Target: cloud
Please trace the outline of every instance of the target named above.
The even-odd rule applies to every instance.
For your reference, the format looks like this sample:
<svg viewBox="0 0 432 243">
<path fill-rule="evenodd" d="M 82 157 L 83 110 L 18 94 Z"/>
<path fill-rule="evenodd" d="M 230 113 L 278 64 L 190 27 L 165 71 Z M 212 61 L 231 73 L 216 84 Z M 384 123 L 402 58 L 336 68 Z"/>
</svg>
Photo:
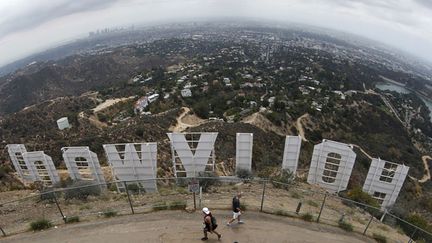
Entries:
<svg viewBox="0 0 432 243">
<path fill-rule="evenodd" d="M 307 24 L 356 34 L 388 44 L 422 57 L 432 61 L 432 0 L 30 0 L 0 0 L 0 66 L 6 63 L 63 42 L 85 36 L 89 32 L 101 28 L 125 26 L 133 24 L 144 24 L 190 20 L 194 21 L 202 19 L 231 17 L 242 18 L 254 18 Z"/>
<path fill-rule="evenodd" d="M 3 6 L 2 12 L 7 13 L 6 17 L 0 18 L 0 37 L 16 32 L 29 30 L 50 21 L 52 21 L 58 18 L 78 13 L 99 10 L 107 8 L 114 4 L 118 0 L 88 0 L 84 1 L 72 0 L 57 0 L 53 1 L 47 0 L 40 0 L 38 1 L 17 1 L 16 3 Z"/>
<path fill-rule="evenodd" d="M 432 9 L 432 1 L 430 0 L 413 0 L 417 3 L 422 6 L 427 8 Z"/>
<path fill-rule="evenodd" d="M 380 20 L 386 21 L 397 24 L 408 26 L 415 26 L 419 24 L 416 7 L 412 1 L 392 0 L 332 0 L 336 7 L 344 8 L 355 14 L 361 13 L 365 16 L 367 16 Z M 325 4 L 325 1 L 321 0 L 315 0 L 316 2 L 320 2 L 320 4 Z M 417 1 L 423 1 L 421 0 L 414 0 Z"/>
</svg>

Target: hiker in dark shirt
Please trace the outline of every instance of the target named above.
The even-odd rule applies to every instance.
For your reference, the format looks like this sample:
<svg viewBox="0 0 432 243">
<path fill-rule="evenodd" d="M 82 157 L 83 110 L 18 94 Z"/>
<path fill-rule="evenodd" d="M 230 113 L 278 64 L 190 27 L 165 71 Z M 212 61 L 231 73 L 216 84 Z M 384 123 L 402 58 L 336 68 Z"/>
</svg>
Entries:
<svg viewBox="0 0 432 243">
<path fill-rule="evenodd" d="M 214 230 L 216 229 L 218 225 L 217 225 L 215 217 L 213 216 L 212 215 L 209 209 L 205 207 L 202 211 L 204 215 L 204 228 L 203 233 L 204 231 L 204 236 L 201 240 L 206 241 L 204 240 L 208 240 L 207 233 L 207 232 L 214 233 L 218 236 L 218 241 L 221 237 L 221 234 Z"/>
<path fill-rule="evenodd" d="M 242 193 L 240 192 L 233 198 L 232 202 L 233 218 L 226 224 L 229 226 L 237 219 L 239 224 L 242 224 L 243 222 L 240 218 L 241 214 L 240 203 L 240 199 L 242 195 Z"/>
</svg>

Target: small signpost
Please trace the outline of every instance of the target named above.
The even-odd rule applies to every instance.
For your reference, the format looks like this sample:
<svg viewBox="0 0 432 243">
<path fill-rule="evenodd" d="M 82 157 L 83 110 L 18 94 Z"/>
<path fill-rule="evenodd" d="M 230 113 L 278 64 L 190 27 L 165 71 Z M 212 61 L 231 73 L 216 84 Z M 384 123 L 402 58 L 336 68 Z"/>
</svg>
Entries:
<svg viewBox="0 0 432 243">
<path fill-rule="evenodd" d="M 189 192 L 192 192 L 193 194 L 194 208 L 196 211 L 196 193 L 199 193 L 200 188 L 199 183 L 199 181 L 195 179 L 192 179 L 190 183 L 188 184 L 188 188 Z"/>
</svg>

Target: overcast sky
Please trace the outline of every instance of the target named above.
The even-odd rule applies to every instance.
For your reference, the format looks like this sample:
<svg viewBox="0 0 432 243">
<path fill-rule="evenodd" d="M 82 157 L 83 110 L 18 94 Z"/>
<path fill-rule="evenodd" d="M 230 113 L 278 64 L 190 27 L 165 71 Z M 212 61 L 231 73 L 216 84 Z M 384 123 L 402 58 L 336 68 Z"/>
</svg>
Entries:
<svg viewBox="0 0 432 243">
<path fill-rule="evenodd" d="M 260 18 L 279 21 L 294 22 L 324 27 L 353 33 L 377 40 L 424 58 L 432 62 L 432 0 L 30 0 L 0 0 L 0 66 L 34 53 L 79 37 L 87 36 L 88 32 L 101 28 L 123 26 L 134 24 L 152 23 L 163 21 L 187 20 L 220 17 L 247 17 Z"/>
</svg>

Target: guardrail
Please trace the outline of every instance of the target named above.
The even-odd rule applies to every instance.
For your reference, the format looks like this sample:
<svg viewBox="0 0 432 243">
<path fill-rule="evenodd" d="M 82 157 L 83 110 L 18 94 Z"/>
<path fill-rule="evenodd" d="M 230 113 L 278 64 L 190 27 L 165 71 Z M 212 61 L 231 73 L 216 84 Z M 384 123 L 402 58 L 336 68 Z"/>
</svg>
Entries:
<svg viewBox="0 0 432 243">
<path fill-rule="evenodd" d="M 45 219 L 55 224 L 61 224 L 79 220 L 90 220 L 117 215 L 125 215 L 169 209 L 195 209 L 205 206 L 214 210 L 231 208 L 231 201 L 236 192 L 243 191 L 244 195 L 241 201 L 247 210 L 254 210 L 262 212 L 294 217 L 340 227 L 350 231 L 376 238 L 383 237 L 391 240 L 411 242 L 415 240 L 422 240 L 426 242 L 432 242 L 432 234 L 386 211 L 326 192 L 308 184 L 302 183 L 287 184 L 275 181 L 262 179 L 244 180 L 234 177 L 197 177 L 193 178 L 161 178 L 155 179 L 158 186 L 158 192 L 148 193 L 136 183 L 143 181 L 116 181 L 103 184 L 90 184 L 76 187 L 58 188 L 40 193 L 35 193 L 23 198 L 0 202 L 0 230 L 3 235 L 20 233 L 29 230 L 29 224 L 40 219 Z M 190 193 L 187 189 L 187 185 L 193 180 L 198 181 L 202 189 L 201 193 Z M 121 192 L 116 191 L 118 183 L 124 184 L 125 191 Z"/>
</svg>

